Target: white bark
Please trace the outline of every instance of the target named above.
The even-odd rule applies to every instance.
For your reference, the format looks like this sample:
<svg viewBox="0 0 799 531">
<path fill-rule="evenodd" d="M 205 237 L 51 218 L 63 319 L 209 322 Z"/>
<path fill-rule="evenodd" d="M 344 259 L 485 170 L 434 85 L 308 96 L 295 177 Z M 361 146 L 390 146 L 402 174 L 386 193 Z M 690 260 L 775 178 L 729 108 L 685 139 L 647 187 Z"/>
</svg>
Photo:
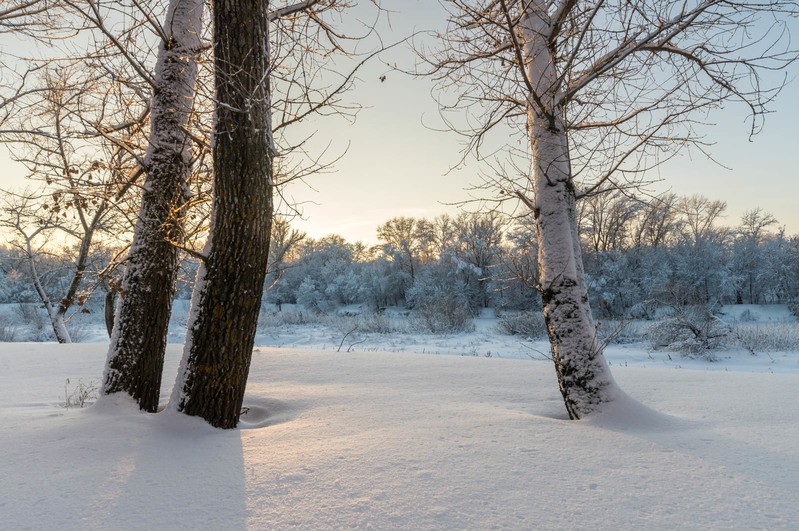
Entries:
<svg viewBox="0 0 799 531">
<path fill-rule="evenodd" d="M 596 337 L 596 328 L 591 314 L 584 277 L 579 237 L 577 229 L 576 193 L 572 177 L 564 110 L 557 92 L 557 70 L 546 38 L 551 31 L 546 2 L 535 1 L 528 5 L 521 27 L 522 42 L 529 82 L 532 90 L 528 100 L 528 118 L 530 141 L 535 164 L 534 175 L 534 213 L 537 225 L 541 289 L 546 323 L 561 392 L 571 418 L 581 418 L 599 410 L 601 404 L 612 401 L 616 394 L 616 388 Z"/>
<path fill-rule="evenodd" d="M 62 344 L 67 344 L 72 342 L 64 321 L 64 315 L 52 303 L 42 283 L 35 261 L 35 257 L 31 245 L 31 239 L 26 237 L 27 259 L 36 292 L 47 312 L 55 335 L 58 342 Z"/>
</svg>

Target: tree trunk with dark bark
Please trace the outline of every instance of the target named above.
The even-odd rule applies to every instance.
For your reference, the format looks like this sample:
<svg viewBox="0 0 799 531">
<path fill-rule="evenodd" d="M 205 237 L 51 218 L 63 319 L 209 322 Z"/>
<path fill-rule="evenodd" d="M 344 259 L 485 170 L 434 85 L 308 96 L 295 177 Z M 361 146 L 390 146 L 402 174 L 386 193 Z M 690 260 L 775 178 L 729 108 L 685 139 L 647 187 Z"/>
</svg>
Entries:
<svg viewBox="0 0 799 531">
<path fill-rule="evenodd" d="M 182 235 L 184 208 L 188 194 L 187 183 L 191 170 L 191 140 L 186 131 L 193 104 L 197 74 L 197 55 L 199 51 L 203 4 L 201 0 L 171 0 L 164 29 L 168 38 L 162 43 L 158 58 L 151 118 L 150 146 L 145 163 L 147 171 L 141 205 L 114 320 L 114 328 L 104 377 L 103 394 L 128 393 L 144 411 L 156 412 L 158 405 L 165 349 L 178 263 L 178 251 L 174 243 L 180 241 Z"/>
<path fill-rule="evenodd" d="M 113 337 L 113 333 L 115 312 L 115 308 L 117 297 L 115 291 L 111 290 L 106 293 L 104 300 L 104 321 L 109 338 Z"/>
<path fill-rule="evenodd" d="M 189 415 L 202 417 L 215 427 L 234 428 L 238 423 L 248 375 L 266 272 L 273 207 L 272 159 L 273 155 L 269 92 L 269 58 L 268 3 L 261 0 L 215 0 L 213 4 L 217 108 L 214 136 L 214 198 L 211 231 L 203 265 L 198 273 L 182 366 L 173 395 L 173 403 L 177 409 Z"/>
</svg>

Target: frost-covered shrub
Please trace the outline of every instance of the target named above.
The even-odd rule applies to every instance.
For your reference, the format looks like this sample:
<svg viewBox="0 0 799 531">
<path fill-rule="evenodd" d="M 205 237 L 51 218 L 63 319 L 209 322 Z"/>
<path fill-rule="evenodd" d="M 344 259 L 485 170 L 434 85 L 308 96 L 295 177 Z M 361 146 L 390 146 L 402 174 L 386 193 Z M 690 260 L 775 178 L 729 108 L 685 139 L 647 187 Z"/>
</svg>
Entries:
<svg viewBox="0 0 799 531">
<path fill-rule="evenodd" d="M 758 319 L 757 318 L 750 309 L 746 309 L 738 316 L 738 320 L 741 322 L 754 322 Z"/>
<path fill-rule="evenodd" d="M 473 317 L 471 309 L 468 288 L 465 281 L 459 276 L 458 271 L 450 269 L 444 264 L 438 264 L 425 269 L 417 277 L 413 285 L 406 293 L 406 297 L 413 310 L 412 316 L 419 328 L 426 331 L 438 334 L 469 331 L 474 329 Z"/>
<path fill-rule="evenodd" d="M 16 333 L 11 321 L 9 317 L 5 315 L 0 315 L 0 342 L 12 342 L 16 340 Z"/>
<path fill-rule="evenodd" d="M 646 304 L 642 302 L 639 302 L 632 305 L 628 312 L 629 316 L 634 319 L 649 319 L 651 318 L 650 314 L 647 310 Z"/>
<path fill-rule="evenodd" d="M 733 334 L 743 347 L 754 353 L 761 351 L 792 351 L 799 350 L 799 325 L 792 323 L 775 323 L 761 324 L 748 323 L 735 326 L 733 330 Z"/>
<path fill-rule="evenodd" d="M 342 334 L 347 332 L 356 331 L 360 334 L 383 334 L 408 333 L 407 321 L 403 319 L 396 320 L 389 317 L 382 313 L 371 312 L 369 313 L 355 315 L 349 314 L 344 314 L 324 316 L 324 325 Z"/>
<path fill-rule="evenodd" d="M 325 313 L 331 309 L 330 303 L 323 293 L 318 289 L 313 279 L 306 277 L 302 282 L 297 290 L 296 297 L 297 303 L 310 311 L 321 313 Z"/>
<path fill-rule="evenodd" d="M 695 355 L 726 346 L 728 338 L 731 332 L 730 328 L 713 313 L 707 305 L 700 305 L 691 307 L 679 308 L 672 317 L 667 318 L 649 328 L 649 338 L 655 347 L 665 347 L 687 355 Z"/>
<path fill-rule="evenodd" d="M 34 303 L 19 303 L 17 306 L 17 310 L 18 316 L 22 324 L 30 327 L 37 332 L 44 330 L 47 324 L 45 316 L 39 309 L 38 305 Z"/>
<path fill-rule="evenodd" d="M 653 300 L 645 300 L 647 301 L 637 302 L 631 306 L 627 313 L 628 318 L 641 320 L 651 320 L 656 318 L 660 310 L 662 312 L 663 307 Z"/>
<path fill-rule="evenodd" d="M 510 335 L 519 335 L 528 338 L 536 339 L 546 336 L 547 332 L 545 321 L 541 311 L 528 311 L 524 312 L 507 313 L 498 318 L 497 327 L 500 332 Z"/>
<path fill-rule="evenodd" d="M 258 324 L 258 328 L 263 330 L 276 327 L 285 326 L 298 326 L 308 324 L 312 321 L 308 312 L 296 311 L 270 311 L 262 310 L 259 316 Z M 318 322 L 319 317 L 315 317 L 314 322 Z"/>
<path fill-rule="evenodd" d="M 356 322 L 359 331 L 365 333 L 388 334 L 401 331 L 399 327 L 387 316 L 383 313 L 372 313 L 358 316 Z"/>
<path fill-rule="evenodd" d="M 70 339 L 75 343 L 80 343 L 85 342 L 93 336 L 92 332 L 85 322 L 76 322 L 75 323 L 71 323 L 68 329 L 70 335 Z"/>
<path fill-rule="evenodd" d="M 15 331 L 15 341 L 36 342 L 52 341 L 54 338 L 52 329 L 49 324 L 49 320 L 45 311 L 39 304 L 31 303 L 20 303 L 16 305 L 16 315 L 13 317 L 18 324 Z"/>
<path fill-rule="evenodd" d="M 638 343 L 646 341 L 648 337 L 649 327 L 648 323 L 644 323 L 627 320 L 602 320 L 597 323 L 597 336 L 600 342 L 604 344 L 627 344 Z"/>
<path fill-rule="evenodd" d="M 414 320 L 421 329 L 436 334 L 443 334 L 468 331 L 474 330 L 474 323 L 468 302 L 451 295 L 442 294 L 437 297 L 429 299 L 415 307 L 413 314 Z"/>
</svg>

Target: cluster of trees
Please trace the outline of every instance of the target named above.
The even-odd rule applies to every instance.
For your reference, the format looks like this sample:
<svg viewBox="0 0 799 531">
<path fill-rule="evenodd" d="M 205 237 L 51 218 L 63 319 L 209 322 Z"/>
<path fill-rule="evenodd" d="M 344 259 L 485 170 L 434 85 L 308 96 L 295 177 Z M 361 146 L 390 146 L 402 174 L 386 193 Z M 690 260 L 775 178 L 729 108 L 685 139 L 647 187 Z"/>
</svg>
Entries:
<svg viewBox="0 0 799 531">
<path fill-rule="evenodd" d="M 439 313 L 454 320 L 436 320 L 439 330 L 455 330 L 481 309 L 524 310 L 541 306 L 536 255 L 536 233 L 531 218 L 513 219 L 498 213 L 463 213 L 455 217 L 444 214 L 433 219 L 396 217 L 377 227 L 378 245 L 369 246 L 333 235 L 314 240 L 293 229 L 284 218 L 274 218 L 263 300 L 279 308 L 284 304 L 297 304 L 311 311 L 328 312 L 345 305 L 358 304 L 377 311 L 392 306 Z M 615 191 L 582 200 L 578 219 L 589 294 L 594 312 L 603 317 L 651 318 L 658 307 L 695 305 L 793 303 L 799 301 L 799 236 L 788 235 L 773 216 L 757 208 L 746 212 L 736 226 L 724 225 L 725 203 L 700 196 L 680 197 L 671 193 L 644 201 Z M 77 248 L 34 254 L 33 265 L 40 275 L 33 277 L 25 246 L 0 248 L 0 303 L 59 301 L 71 296 L 83 311 L 102 312 L 103 295 L 113 290 L 105 274 L 118 252 L 97 245 L 87 257 L 82 290 L 72 293 L 71 265 L 81 254 Z M 190 298 L 199 264 L 198 258 L 184 253 L 177 279 L 176 298 Z"/>
<path fill-rule="evenodd" d="M 168 322 L 183 250 L 200 260 L 181 374 L 171 401 L 178 411 L 203 417 L 217 427 L 234 427 L 239 419 L 266 270 L 276 186 L 325 166 L 318 154 L 304 153 L 305 134 L 293 127 L 311 114 L 353 114 L 359 105 L 341 101 L 366 57 L 348 71 L 340 67 L 361 39 L 348 37 L 349 31 L 370 35 L 359 22 L 341 30 L 342 15 L 355 5 L 343 0 L 262 1 L 250 0 L 214 0 L 210 6 L 199 0 L 97 2 L 93 0 L 54 2 L 44 0 L 10 0 L 0 10 L 0 37 L 27 40 L 0 60 L 0 139 L 27 169 L 34 185 L 28 190 L 6 194 L 1 224 L 13 234 L 60 343 L 71 341 L 64 319 L 89 271 L 88 257 L 101 240 L 121 237 L 126 246 L 112 266 L 99 275 L 118 300 L 108 319 L 114 328 L 103 383 L 103 395 L 128 394 L 143 410 L 154 412 L 158 409 Z M 80 256 L 70 264 L 72 279 L 66 293 L 51 301 L 37 266 L 43 250 L 53 248 L 54 238 L 76 243 Z"/>
<path fill-rule="evenodd" d="M 659 305 L 679 306 L 703 304 L 738 304 L 791 303 L 799 300 L 799 237 L 787 234 L 774 217 L 757 208 L 745 212 L 737 225 L 732 227 L 720 224 L 727 204 L 700 196 L 680 197 L 668 194 L 647 202 L 641 202 L 618 192 L 590 198 L 583 202 L 580 219 L 586 269 L 593 307 L 612 316 L 645 317 Z"/>
<path fill-rule="evenodd" d="M 481 308 L 496 307 L 530 309 L 538 298 L 533 278 L 519 275 L 514 266 L 524 264 L 529 270 L 535 266 L 531 243 L 535 237 L 529 224 L 510 227 L 508 219 L 496 213 L 482 214 L 464 213 L 456 217 L 442 215 L 432 220 L 401 217 L 390 219 L 376 229 L 380 245 L 367 247 L 360 243 L 348 243 L 337 235 L 315 240 L 307 239 L 300 241 L 287 257 L 279 272 L 271 273 L 274 278 L 265 300 L 277 304 L 292 302 L 313 310 L 326 311 L 341 305 L 361 303 L 377 310 L 390 306 L 399 306 L 441 313 L 442 321 L 430 321 L 438 330 L 455 329 L 466 324 L 469 317 Z"/>
<path fill-rule="evenodd" d="M 799 236 L 787 234 L 774 217 L 757 208 L 747 211 L 735 227 L 722 224 L 726 204 L 700 196 L 680 197 L 668 194 L 645 201 L 617 192 L 595 195 L 581 202 L 579 217 L 582 250 L 590 299 L 595 312 L 604 317 L 651 317 L 657 307 L 705 304 L 737 304 L 792 303 L 799 300 Z M 337 236 L 301 241 L 289 252 L 279 273 L 274 271 L 266 300 L 273 303 L 297 303 L 314 310 L 326 311 L 341 305 L 360 303 L 376 308 L 399 305 L 411 308 L 437 298 L 439 304 L 455 302 L 470 314 L 484 307 L 520 310 L 540 305 L 535 229 L 530 219 L 515 220 L 495 214 L 462 214 L 454 219 L 446 215 L 432 219 L 393 218 L 376 229 L 381 244 L 373 247 L 350 243 Z"/>
</svg>

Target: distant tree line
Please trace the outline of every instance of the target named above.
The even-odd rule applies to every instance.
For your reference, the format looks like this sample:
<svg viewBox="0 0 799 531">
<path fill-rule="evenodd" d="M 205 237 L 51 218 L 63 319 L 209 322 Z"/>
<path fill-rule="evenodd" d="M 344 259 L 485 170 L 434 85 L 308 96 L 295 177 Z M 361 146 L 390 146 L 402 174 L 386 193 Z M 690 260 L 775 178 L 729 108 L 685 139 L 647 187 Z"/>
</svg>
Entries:
<svg viewBox="0 0 799 531">
<path fill-rule="evenodd" d="M 746 211 L 736 226 L 725 226 L 720 223 L 727 204 L 700 196 L 681 197 L 669 194 L 644 203 L 618 192 L 587 199 L 582 205 L 580 220 L 589 289 L 594 309 L 614 316 L 645 317 L 651 309 L 660 305 L 679 306 L 702 304 L 749 304 L 794 303 L 799 296 L 799 236 L 787 234 L 774 217 L 758 208 Z"/>
<path fill-rule="evenodd" d="M 537 286 L 535 229 L 529 218 L 513 219 L 498 213 L 463 213 L 457 216 L 443 215 L 431 219 L 396 216 L 377 227 L 378 245 L 348 242 L 337 234 L 314 240 L 291 228 L 287 220 L 278 218 L 274 225 L 264 300 L 279 309 L 285 304 L 297 304 L 309 311 L 329 312 L 346 305 L 363 305 L 376 311 L 392 306 L 432 312 L 444 311 L 468 317 L 487 307 L 502 310 L 529 310 L 531 306 L 541 307 Z M 669 194 L 645 201 L 616 192 L 587 198 L 582 204 L 579 218 L 585 266 L 592 306 L 600 317 L 649 318 L 658 307 L 706 304 L 753 304 L 794 303 L 799 300 L 799 235 L 788 235 L 773 216 L 757 208 L 747 211 L 735 227 L 721 224 L 727 204 L 700 196 L 681 197 Z M 31 262 L 20 247 L 0 247 L 0 303 L 40 303 L 30 271 Z M 74 304 L 85 311 L 100 311 L 103 296 L 115 282 L 106 270 L 118 252 L 100 244 L 86 260 L 89 265 Z M 65 248 L 38 253 L 34 261 L 49 299 L 58 301 L 71 282 L 70 265 L 80 250 Z M 176 297 L 190 297 L 198 261 L 187 254 L 182 261 Z"/>
<path fill-rule="evenodd" d="M 794 303 L 799 297 L 799 236 L 787 234 L 774 217 L 757 208 L 746 212 L 736 226 L 724 226 L 720 222 L 727 205 L 700 196 L 682 197 L 670 194 L 644 202 L 618 192 L 592 197 L 583 202 L 580 214 L 581 237 L 590 297 L 596 313 L 606 317 L 649 317 L 656 307 L 704 304 L 743 304 Z M 346 304 L 367 304 L 373 307 L 457 304 L 473 313 L 484 307 L 513 310 L 529 309 L 532 302 L 539 305 L 535 260 L 536 238 L 530 219 L 511 220 L 497 214 L 462 214 L 455 218 L 445 215 L 433 219 L 395 218 L 378 227 L 377 234 L 383 244 L 372 247 L 349 243 L 337 236 L 302 240 L 287 257 L 284 270 L 266 296 L 271 303 L 296 303 L 321 312 Z"/>
</svg>

